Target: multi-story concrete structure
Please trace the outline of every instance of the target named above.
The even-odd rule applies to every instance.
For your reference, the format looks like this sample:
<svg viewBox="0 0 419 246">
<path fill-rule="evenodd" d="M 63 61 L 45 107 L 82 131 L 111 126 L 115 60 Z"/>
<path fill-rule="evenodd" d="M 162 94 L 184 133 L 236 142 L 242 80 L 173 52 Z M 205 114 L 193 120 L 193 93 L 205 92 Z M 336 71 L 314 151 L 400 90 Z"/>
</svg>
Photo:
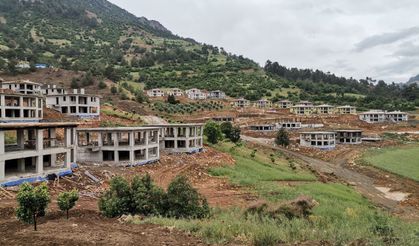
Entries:
<svg viewBox="0 0 419 246">
<path fill-rule="evenodd" d="M 276 103 L 276 104 L 279 108 L 283 109 L 287 109 L 292 107 L 293 105 L 294 104 L 290 101 L 288 100 L 282 100 Z"/>
<path fill-rule="evenodd" d="M 54 109 L 60 112 L 65 115 L 76 116 L 82 118 L 96 118 L 100 117 L 100 96 L 96 95 L 89 94 L 85 94 L 84 88 L 79 90 L 75 89 L 70 93 L 63 91 L 63 94 L 56 94 L 46 95 L 46 106 L 49 108 Z"/>
<path fill-rule="evenodd" d="M 300 133 L 300 146 L 324 149 L 332 149 L 336 147 L 336 133 L 334 132 L 304 132 Z"/>
<path fill-rule="evenodd" d="M 17 93 L 12 90 L 6 89 L 0 89 L 0 122 L 39 122 L 43 117 L 43 100 L 41 94 L 35 94 L 31 93 L 27 94 Z"/>
<path fill-rule="evenodd" d="M 78 123 L 7 123 L 5 124 L 0 124 L 0 185 L 11 186 L 19 184 L 25 181 L 31 182 L 43 180 L 49 175 L 61 176 L 71 173 L 71 164 L 76 162 L 75 152 L 75 144 L 74 133 Z"/>
<path fill-rule="evenodd" d="M 302 127 L 302 123 L 300 122 L 279 122 L 281 123 L 277 123 L 276 125 L 278 129 L 282 129 L 281 128 L 289 130 L 301 129 Z"/>
<path fill-rule="evenodd" d="M 159 160 L 160 156 L 159 151 L 159 128 L 155 127 L 118 127 L 116 128 L 97 128 L 77 129 L 77 157 L 79 161 L 90 162 L 101 162 L 126 165 L 141 165 L 153 162 Z"/>
<path fill-rule="evenodd" d="M 386 116 L 384 111 L 380 110 L 369 110 L 371 111 L 360 113 L 359 114 L 359 119 L 368 123 L 384 123 L 386 119 Z"/>
<path fill-rule="evenodd" d="M 191 89 L 187 90 L 186 89 L 186 94 L 189 99 L 194 100 L 202 100 L 207 99 L 207 93 L 204 92 L 196 88 Z"/>
<path fill-rule="evenodd" d="M 386 112 L 385 115 L 387 121 L 395 123 L 408 121 L 408 114 L 404 112 L 398 111 L 393 111 L 391 112 Z"/>
<path fill-rule="evenodd" d="M 314 111 L 318 114 L 333 114 L 334 112 L 335 107 L 327 104 L 322 104 L 324 105 L 319 105 L 314 107 Z"/>
<path fill-rule="evenodd" d="M 234 116 L 214 116 L 216 117 L 212 117 L 211 119 L 216 122 L 233 122 L 234 120 Z"/>
<path fill-rule="evenodd" d="M 41 84 L 37 83 L 27 80 L 20 80 L 18 81 L 13 81 L 1 82 L 1 89 L 10 90 L 14 91 L 18 93 L 30 95 L 35 94 L 41 94 Z"/>
<path fill-rule="evenodd" d="M 257 108 L 264 109 L 268 108 L 272 108 L 272 102 L 266 99 L 262 99 L 257 101 L 256 101 L 254 105 Z"/>
<path fill-rule="evenodd" d="M 210 91 L 208 94 L 208 98 L 211 99 L 224 99 L 226 98 L 226 94 L 223 91 L 217 90 L 213 91 Z"/>
<path fill-rule="evenodd" d="M 336 131 L 337 135 L 336 140 L 337 138 L 337 143 L 344 144 L 361 144 L 362 142 L 362 130 L 338 130 Z"/>
<path fill-rule="evenodd" d="M 49 95 L 61 95 L 66 93 L 65 89 L 56 85 L 45 85 L 41 87 L 42 93 L 44 96 Z"/>
<path fill-rule="evenodd" d="M 265 131 L 263 132 L 275 131 L 276 129 L 275 125 L 266 124 L 263 124 L 259 125 L 252 125 L 249 127 L 251 131 Z"/>
<path fill-rule="evenodd" d="M 183 96 L 183 91 L 181 89 L 177 88 L 170 88 L 172 89 L 168 89 L 167 94 L 172 96 L 179 97 Z"/>
<path fill-rule="evenodd" d="M 154 88 L 156 89 L 152 89 L 147 91 L 147 95 L 150 97 L 164 97 L 165 95 L 164 91 L 158 88 Z"/>
<path fill-rule="evenodd" d="M 235 100 L 233 104 L 234 107 L 241 108 L 249 107 L 250 105 L 250 101 L 246 99 L 242 98 L 238 98 L 240 99 Z"/>
<path fill-rule="evenodd" d="M 348 105 L 344 105 L 346 106 L 341 106 L 336 108 L 336 112 L 339 114 L 356 114 L 357 112 L 356 107 Z"/>
<path fill-rule="evenodd" d="M 203 147 L 203 124 L 169 124 L 165 125 L 151 125 L 148 127 L 156 127 L 160 128 L 159 132 L 160 142 L 160 149 L 164 150 L 170 153 L 193 153 L 202 151 Z"/>
<path fill-rule="evenodd" d="M 311 115 L 313 113 L 314 109 L 314 107 L 309 105 L 299 104 L 294 106 L 293 105 L 290 109 L 290 112 L 297 115 Z"/>
</svg>

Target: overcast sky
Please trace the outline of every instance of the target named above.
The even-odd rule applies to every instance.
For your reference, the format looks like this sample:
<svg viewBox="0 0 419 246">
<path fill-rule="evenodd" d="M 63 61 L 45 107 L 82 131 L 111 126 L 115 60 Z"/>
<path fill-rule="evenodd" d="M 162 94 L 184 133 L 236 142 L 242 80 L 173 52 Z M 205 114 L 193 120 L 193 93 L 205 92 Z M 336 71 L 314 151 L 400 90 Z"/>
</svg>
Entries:
<svg viewBox="0 0 419 246">
<path fill-rule="evenodd" d="M 348 77 L 363 78 L 367 76 L 391 82 L 404 82 L 413 76 L 419 74 L 419 0 L 249 0 L 112 0 L 110 1 L 138 16 L 144 16 L 158 21 L 174 33 L 184 37 L 191 37 L 198 41 L 222 47 L 230 52 L 251 58 L 262 65 L 269 59 L 289 67 L 308 68 L 319 69 Z"/>
</svg>

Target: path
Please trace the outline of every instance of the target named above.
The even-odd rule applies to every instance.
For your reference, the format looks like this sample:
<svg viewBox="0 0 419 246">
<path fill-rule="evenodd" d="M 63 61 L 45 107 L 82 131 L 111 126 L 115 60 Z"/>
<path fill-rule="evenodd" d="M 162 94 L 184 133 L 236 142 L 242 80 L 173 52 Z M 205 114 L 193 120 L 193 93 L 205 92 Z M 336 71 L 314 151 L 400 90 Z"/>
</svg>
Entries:
<svg viewBox="0 0 419 246">
<path fill-rule="evenodd" d="M 332 174 L 344 181 L 354 186 L 356 190 L 373 202 L 393 212 L 403 214 L 412 218 L 412 216 L 419 217 L 416 209 L 410 206 L 400 206 L 398 201 L 393 200 L 386 197 L 386 194 L 377 189 L 374 184 L 375 180 L 367 175 L 350 170 L 343 165 L 339 165 L 306 156 L 296 152 L 286 149 L 274 146 L 273 139 L 254 138 L 247 136 L 242 136 L 243 140 L 258 144 L 270 148 L 279 150 L 287 154 L 303 161 L 312 168 L 321 173 Z"/>
</svg>

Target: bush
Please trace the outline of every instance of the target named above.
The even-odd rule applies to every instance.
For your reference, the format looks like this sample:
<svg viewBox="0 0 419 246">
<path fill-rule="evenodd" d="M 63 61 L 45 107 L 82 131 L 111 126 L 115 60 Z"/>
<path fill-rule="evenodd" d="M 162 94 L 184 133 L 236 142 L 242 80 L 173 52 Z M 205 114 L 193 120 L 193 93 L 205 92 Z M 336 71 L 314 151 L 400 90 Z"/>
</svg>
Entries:
<svg viewBox="0 0 419 246">
<path fill-rule="evenodd" d="M 133 211 L 132 207 L 131 188 L 128 183 L 124 178 L 120 177 L 116 177 L 111 180 L 110 185 L 110 189 L 105 192 L 99 201 L 99 210 L 107 217 L 115 217 L 130 213 Z"/>
<path fill-rule="evenodd" d="M 191 186 L 186 177 L 182 176 L 178 176 L 170 183 L 168 188 L 167 195 L 167 205 L 169 209 L 167 212 L 167 216 L 171 217 L 180 218 L 203 218 L 209 216 L 210 210 L 206 199 L 201 196 L 196 189 Z"/>
<path fill-rule="evenodd" d="M 98 85 L 99 90 L 100 89 L 104 89 L 108 87 L 107 86 L 106 83 L 102 80 L 101 80 Z"/>
<path fill-rule="evenodd" d="M 207 122 L 204 128 L 204 133 L 206 137 L 207 135 L 208 142 L 212 144 L 217 144 L 219 140 L 222 140 L 222 133 L 220 127 L 217 123 L 213 121 L 208 121 L 210 122 Z"/>
<path fill-rule="evenodd" d="M 141 178 L 137 176 L 133 179 L 131 187 L 132 187 L 132 192 L 133 196 L 132 198 L 133 204 L 134 209 L 135 207 L 135 212 L 144 215 L 163 215 L 165 211 L 165 194 L 163 190 L 159 187 L 155 186 L 149 174 L 147 174 Z"/>
<path fill-rule="evenodd" d="M 73 208 L 78 200 L 79 199 L 79 195 L 77 190 L 73 190 L 69 192 L 63 192 L 59 194 L 57 199 L 57 203 L 60 209 L 61 210 L 65 212 L 66 212 L 66 217 L 68 220 L 69 216 L 69 210 Z"/>
<path fill-rule="evenodd" d="M 117 87 L 116 86 L 112 86 L 111 88 L 111 92 L 112 94 L 116 94 L 118 91 Z"/>
<path fill-rule="evenodd" d="M 290 143 L 289 137 L 287 131 L 285 129 L 281 128 L 278 132 L 276 137 L 275 142 L 278 145 L 280 145 L 284 147 L 287 147 Z"/>
<path fill-rule="evenodd" d="M 23 183 L 20 187 L 17 197 L 18 207 L 16 211 L 17 218 L 22 221 L 26 223 L 34 225 L 34 230 L 37 231 L 37 218 L 41 216 L 45 216 L 47 206 L 50 201 L 50 198 L 47 185 L 44 183 L 36 187 L 34 187 L 27 183 Z"/>
<path fill-rule="evenodd" d="M 241 131 L 240 127 L 236 126 L 235 128 L 234 126 L 230 134 L 229 139 L 234 143 L 236 143 L 240 141 L 241 137 Z"/>
<path fill-rule="evenodd" d="M 226 138 L 230 138 L 233 128 L 233 124 L 232 126 L 231 122 L 223 122 L 220 126 L 220 128 L 222 132 L 225 136 Z"/>
</svg>

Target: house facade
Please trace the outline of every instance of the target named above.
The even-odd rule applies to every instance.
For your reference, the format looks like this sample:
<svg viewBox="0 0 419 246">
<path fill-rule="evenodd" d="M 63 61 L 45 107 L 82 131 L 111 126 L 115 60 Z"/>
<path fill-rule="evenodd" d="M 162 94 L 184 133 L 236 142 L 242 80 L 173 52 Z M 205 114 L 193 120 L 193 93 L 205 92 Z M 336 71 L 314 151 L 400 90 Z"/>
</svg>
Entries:
<svg viewBox="0 0 419 246">
<path fill-rule="evenodd" d="M 192 89 L 186 90 L 186 92 L 185 92 L 188 98 L 192 100 L 202 100 L 207 99 L 207 94 L 199 89 L 194 88 Z"/>
<path fill-rule="evenodd" d="M 172 88 L 168 90 L 167 93 L 167 94 L 172 96 L 179 97 L 183 96 L 183 91 L 181 89 L 177 88 Z"/>
<path fill-rule="evenodd" d="M 210 91 L 208 94 L 208 98 L 211 99 L 224 99 L 226 98 L 226 94 L 223 91 L 217 90 L 213 91 Z"/>
<path fill-rule="evenodd" d="M 150 97 L 164 97 L 165 95 L 164 91 L 158 88 L 154 88 L 156 89 L 152 89 L 147 91 L 147 95 Z"/>
<path fill-rule="evenodd" d="M 240 99 L 235 100 L 233 104 L 234 107 L 239 108 L 245 108 L 250 106 L 250 101 L 246 99 L 242 98 L 238 98 Z"/>
<path fill-rule="evenodd" d="M 272 108 L 272 102 L 266 99 L 263 99 L 256 101 L 254 105 L 257 108 L 263 109 Z"/>
<path fill-rule="evenodd" d="M 324 105 L 319 105 L 314 107 L 314 109 L 315 113 L 320 114 L 322 114 L 329 115 L 334 113 L 335 107 L 327 104 L 322 104 Z"/>
<path fill-rule="evenodd" d="M 71 93 L 67 93 L 65 90 L 63 94 L 56 94 L 46 95 L 46 106 L 49 108 L 54 109 L 60 112 L 65 115 L 72 116 L 76 116 L 82 118 L 100 118 L 100 96 L 96 95 L 89 94 L 85 94 L 85 90 L 83 89 L 78 90 L 74 89 Z"/>
<path fill-rule="evenodd" d="M 356 107 L 348 105 L 344 105 L 346 106 L 341 106 L 336 108 L 337 113 L 340 114 L 356 114 L 357 112 L 357 111 Z"/>
<path fill-rule="evenodd" d="M 0 122 L 8 123 L 9 122 L 39 122 L 43 117 L 43 97 L 39 94 L 27 94 L 17 93 L 11 90 L 0 89 Z"/>
<path fill-rule="evenodd" d="M 27 80 L 20 80 L 18 81 L 10 81 L 2 82 L 0 83 L 1 89 L 7 90 L 11 90 L 18 93 L 29 95 L 38 94 L 39 96 L 42 92 L 41 88 L 41 84 Z"/>
<path fill-rule="evenodd" d="M 336 133 L 334 132 L 303 132 L 301 133 L 300 134 L 300 146 L 305 147 L 324 149 L 334 149 L 336 146 Z"/>
<path fill-rule="evenodd" d="M 300 104 L 298 105 L 293 106 L 290 108 L 290 112 L 297 115 L 309 115 L 313 114 L 314 108 L 313 106 L 309 105 Z"/>
<path fill-rule="evenodd" d="M 292 107 L 293 105 L 293 103 L 291 101 L 287 100 L 280 100 L 282 101 L 278 101 L 276 104 L 279 108 L 284 109 L 288 109 Z"/>
</svg>

